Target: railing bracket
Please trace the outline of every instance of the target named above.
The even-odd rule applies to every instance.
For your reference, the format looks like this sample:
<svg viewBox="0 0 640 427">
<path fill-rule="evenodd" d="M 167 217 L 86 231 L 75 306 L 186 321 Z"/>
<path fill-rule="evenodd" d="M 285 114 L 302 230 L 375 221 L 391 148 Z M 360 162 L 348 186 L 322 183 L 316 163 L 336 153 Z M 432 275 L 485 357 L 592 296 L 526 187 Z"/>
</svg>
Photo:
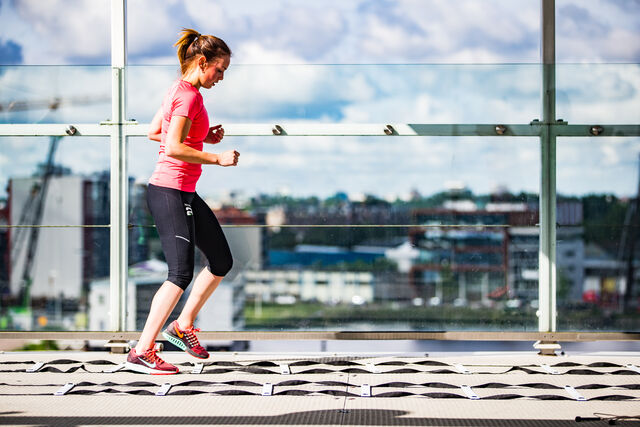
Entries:
<svg viewBox="0 0 640 427">
<path fill-rule="evenodd" d="M 130 345 L 129 345 L 128 341 L 122 340 L 110 340 L 103 346 L 110 348 L 110 353 L 121 354 L 127 353 L 130 349 Z"/>
<path fill-rule="evenodd" d="M 560 344 L 556 341 L 536 341 L 533 346 L 535 349 L 539 350 L 538 354 L 541 355 L 553 356 L 557 356 L 556 351 L 559 351 L 561 348 Z"/>
</svg>

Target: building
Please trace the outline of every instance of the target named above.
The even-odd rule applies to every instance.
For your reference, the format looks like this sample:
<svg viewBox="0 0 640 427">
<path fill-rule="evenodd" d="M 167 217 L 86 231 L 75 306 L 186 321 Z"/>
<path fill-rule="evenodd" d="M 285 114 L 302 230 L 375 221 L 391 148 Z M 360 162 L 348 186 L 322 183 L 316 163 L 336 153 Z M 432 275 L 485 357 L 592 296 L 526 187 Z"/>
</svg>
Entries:
<svg viewBox="0 0 640 427">
<path fill-rule="evenodd" d="M 414 210 L 414 223 L 423 226 L 411 228 L 409 232 L 410 241 L 420 252 L 409 274 L 416 297 L 427 300 L 434 304 L 448 303 L 465 304 L 470 300 L 488 304 L 491 297 L 502 297 L 508 291 L 507 281 L 509 266 L 508 256 L 509 236 L 507 229 L 501 225 L 508 224 L 525 226 L 529 218 L 520 212 L 496 212 L 472 210 L 438 209 Z"/>
<path fill-rule="evenodd" d="M 491 305 L 494 299 L 511 299 L 516 305 L 524 301 L 537 304 L 539 242 L 538 211 L 523 203 L 489 203 L 482 209 L 449 209 L 443 208 L 416 210 L 413 214 L 413 222 L 418 225 L 409 230 L 410 243 L 420 251 L 408 275 L 416 297 L 426 299 L 434 304 L 451 303 L 458 305 L 472 304 Z M 575 301 L 581 300 L 584 278 L 584 247 L 581 210 L 572 203 L 558 207 L 558 220 L 566 226 L 558 229 L 557 238 L 557 264 L 566 288 L 564 298 Z"/>
<path fill-rule="evenodd" d="M 274 249 L 269 251 L 269 265 L 275 268 L 292 268 L 325 267 L 341 265 L 347 265 L 351 263 L 356 263 L 371 264 L 377 260 L 385 258 L 385 253 L 388 248 L 383 247 L 355 246 L 350 249 L 336 246 L 314 245 L 302 245 L 296 245 L 293 250 L 278 250 Z"/>
<path fill-rule="evenodd" d="M 10 179 L 8 189 L 8 216 L 10 225 L 39 225 L 64 227 L 28 228 L 11 228 L 8 237 L 11 249 L 10 278 L 9 283 L 10 293 L 15 296 L 21 294 L 28 286 L 30 298 L 62 298 L 79 300 L 93 278 L 108 274 L 109 262 L 109 188 L 108 177 L 105 173 L 89 177 L 74 175 L 68 174 L 51 176 L 46 191 L 43 196 L 41 217 L 39 221 L 33 217 L 35 199 L 39 196 L 40 178 L 35 177 Z M 102 225 L 107 227 L 102 228 L 82 227 L 88 225 Z M 33 255 L 28 255 L 33 244 Z M 30 256 L 32 263 L 27 263 Z"/>
<path fill-rule="evenodd" d="M 254 300 L 290 304 L 297 302 L 318 302 L 330 304 L 360 304 L 373 302 L 375 289 L 375 279 L 373 274 L 369 272 L 336 272 L 301 270 L 263 270 L 261 271 L 246 271 L 243 276 L 246 296 Z"/>
</svg>

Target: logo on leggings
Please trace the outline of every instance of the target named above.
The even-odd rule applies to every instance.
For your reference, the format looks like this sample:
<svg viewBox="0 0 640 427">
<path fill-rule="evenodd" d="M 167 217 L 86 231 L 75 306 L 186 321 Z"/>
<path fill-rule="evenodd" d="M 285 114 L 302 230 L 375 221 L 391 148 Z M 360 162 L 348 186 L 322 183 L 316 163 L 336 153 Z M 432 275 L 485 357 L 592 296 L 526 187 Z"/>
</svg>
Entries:
<svg viewBox="0 0 640 427">
<path fill-rule="evenodd" d="M 184 203 L 185 208 L 187 217 L 188 216 L 192 216 L 193 214 L 192 209 L 190 205 L 191 204 Z"/>
</svg>

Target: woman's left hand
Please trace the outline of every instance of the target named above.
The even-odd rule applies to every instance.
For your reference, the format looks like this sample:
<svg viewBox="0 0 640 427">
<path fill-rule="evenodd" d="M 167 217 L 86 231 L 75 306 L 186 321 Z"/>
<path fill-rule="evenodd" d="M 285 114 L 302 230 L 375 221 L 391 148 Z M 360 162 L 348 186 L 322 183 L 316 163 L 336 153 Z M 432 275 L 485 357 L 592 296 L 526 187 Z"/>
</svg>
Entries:
<svg viewBox="0 0 640 427">
<path fill-rule="evenodd" d="M 210 128 L 208 133 L 204 141 L 204 142 L 212 144 L 215 144 L 220 143 L 224 136 L 224 130 L 221 125 L 217 125 Z"/>
</svg>

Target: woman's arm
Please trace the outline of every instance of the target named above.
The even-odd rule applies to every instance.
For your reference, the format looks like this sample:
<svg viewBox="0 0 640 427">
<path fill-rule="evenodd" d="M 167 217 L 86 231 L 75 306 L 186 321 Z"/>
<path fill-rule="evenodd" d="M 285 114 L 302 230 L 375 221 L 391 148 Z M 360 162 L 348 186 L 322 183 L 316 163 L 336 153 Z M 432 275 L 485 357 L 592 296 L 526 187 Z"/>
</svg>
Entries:
<svg viewBox="0 0 640 427">
<path fill-rule="evenodd" d="M 227 151 L 223 153 L 219 154 L 205 152 L 194 149 L 184 144 L 186 138 L 190 129 L 192 122 L 188 117 L 180 116 L 173 116 L 170 123 L 165 140 L 165 154 L 176 159 L 190 163 L 203 164 L 215 164 L 223 166 L 234 166 L 237 164 L 239 153 L 234 150 Z"/>
<path fill-rule="evenodd" d="M 162 108 L 160 108 L 154 116 L 151 122 L 148 133 L 148 138 L 154 141 L 161 142 L 161 138 L 162 116 Z"/>
</svg>

